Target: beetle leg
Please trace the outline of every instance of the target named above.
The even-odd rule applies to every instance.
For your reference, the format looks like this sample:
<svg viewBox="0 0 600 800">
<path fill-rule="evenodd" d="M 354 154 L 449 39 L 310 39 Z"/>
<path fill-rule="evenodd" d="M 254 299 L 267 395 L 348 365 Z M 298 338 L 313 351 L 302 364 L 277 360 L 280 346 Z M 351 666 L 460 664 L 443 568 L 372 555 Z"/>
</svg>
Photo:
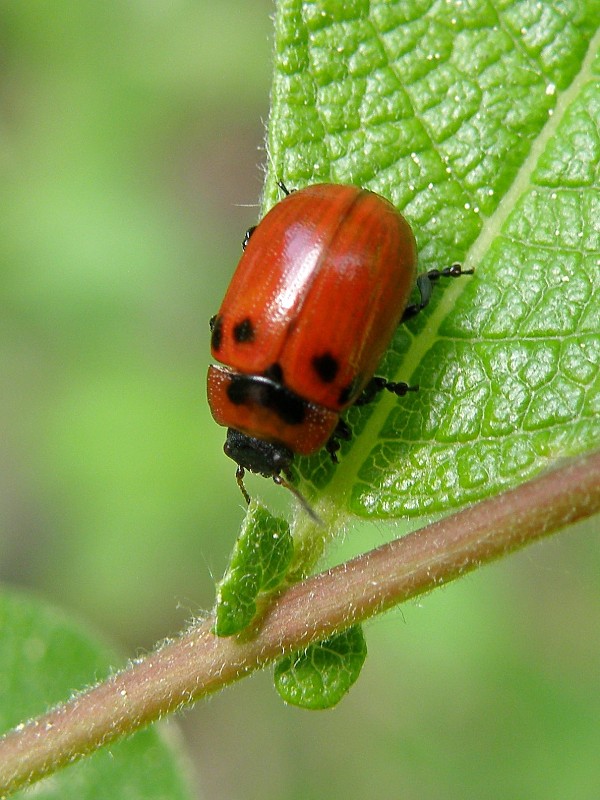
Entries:
<svg viewBox="0 0 600 800">
<path fill-rule="evenodd" d="M 247 229 L 242 242 L 242 249 L 245 250 L 250 239 L 257 226 L 255 225 Z"/>
<path fill-rule="evenodd" d="M 238 466 L 236 473 L 236 479 L 239 487 L 248 505 L 251 503 L 251 499 L 245 487 L 243 480 L 245 474 L 245 470 L 242 466 Z"/>
<path fill-rule="evenodd" d="M 419 391 L 419 386 L 415 385 L 411 386 L 403 382 L 392 382 L 382 377 L 375 376 L 367 385 L 360 396 L 357 399 L 354 404 L 358 406 L 367 404 L 373 401 L 378 394 L 383 390 L 388 391 L 400 397 L 409 392 Z"/>
<path fill-rule="evenodd" d="M 288 189 L 285 183 L 281 180 L 277 182 L 277 185 L 284 194 L 286 197 L 291 194 L 297 191 L 297 189 Z"/>
<path fill-rule="evenodd" d="M 245 250 L 251 237 L 255 230 L 257 226 L 255 225 L 247 229 L 242 242 L 242 249 Z M 286 197 L 296 190 L 289 190 L 283 182 L 284 181 L 278 181 L 277 184 Z"/>
<path fill-rule="evenodd" d="M 475 273 L 473 269 L 463 269 L 459 263 L 455 263 L 441 270 L 437 269 L 430 270 L 417 276 L 416 284 L 421 298 L 419 302 L 408 305 L 403 314 L 401 319 L 401 323 L 406 321 L 412 318 L 429 304 L 432 294 L 434 284 L 438 281 L 440 277 L 451 277 L 453 278 Z"/>
<path fill-rule="evenodd" d="M 381 377 L 377 376 L 371 379 L 361 394 L 353 404 L 357 406 L 364 405 L 371 402 L 382 391 L 388 391 L 398 396 L 403 396 L 408 392 L 414 392 L 420 390 L 418 385 L 411 386 L 403 382 L 393 382 Z M 338 464 L 338 459 L 337 454 L 340 448 L 340 441 L 350 441 L 352 435 L 352 431 L 350 427 L 344 420 L 340 418 L 337 423 L 336 427 L 325 445 L 325 449 L 330 456 L 333 463 Z"/>
<path fill-rule="evenodd" d="M 351 429 L 345 421 L 339 418 L 336 427 L 325 445 L 325 449 L 329 454 L 333 463 L 338 463 L 337 453 L 340 448 L 340 440 L 349 441 L 352 435 Z"/>
</svg>

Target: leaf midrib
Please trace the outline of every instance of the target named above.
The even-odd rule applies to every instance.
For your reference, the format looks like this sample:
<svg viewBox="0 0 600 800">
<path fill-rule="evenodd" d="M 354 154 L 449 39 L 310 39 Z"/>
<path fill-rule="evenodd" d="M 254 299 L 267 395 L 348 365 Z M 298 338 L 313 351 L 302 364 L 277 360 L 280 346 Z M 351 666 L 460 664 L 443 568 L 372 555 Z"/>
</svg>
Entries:
<svg viewBox="0 0 600 800">
<path fill-rule="evenodd" d="M 500 234 L 517 201 L 532 184 L 532 177 L 540 156 L 557 130 L 567 111 L 584 86 L 593 76 L 592 65 L 600 44 L 600 30 L 592 39 L 580 69 L 568 88 L 558 96 L 557 102 L 545 125 L 533 142 L 529 152 L 510 187 L 491 216 L 485 220 L 479 235 L 467 252 L 464 262 L 466 268 L 475 267 L 482 261 L 491 244 Z M 378 402 L 354 445 L 338 466 L 333 477 L 326 490 L 327 494 L 334 497 L 345 488 L 357 484 L 359 471 L 369 456 L 390 413 L 398 402 L 398 398 L 386 393 Z M 434 340 L 442 338 L 439 333 L 442 324 L 448 314 L 456 305 L 457 299 L 466 288 L 465 281 L 460 280 L 444 287 L 442 299 L 428 318 L 427 332 L 414 337 L 393 379 L 409 382 L 431 346 Z"/>
</svg>

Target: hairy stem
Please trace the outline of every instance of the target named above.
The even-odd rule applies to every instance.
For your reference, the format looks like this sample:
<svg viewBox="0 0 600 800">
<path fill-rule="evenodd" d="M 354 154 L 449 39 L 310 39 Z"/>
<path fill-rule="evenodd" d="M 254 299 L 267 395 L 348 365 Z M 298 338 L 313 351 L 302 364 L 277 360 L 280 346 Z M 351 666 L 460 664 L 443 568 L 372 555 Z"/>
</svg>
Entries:
<svg viewBox="0 0 600 800">
<path fill-rule="evenodd" d="M 234 638 L 219 638 L 211 633 L 212 620 L 205 620 L 181 635 L 178 640 L 131 664 L 127 669 L 40 717 L 14 729 L 0 740 L 0 795 L 34 781 L 185 704 L 190 703 L 291 652 L 455 578 L 490 561 L 600 511 L 600 452 L 567 463 L 517 488 L 481 503 L 291 587 L 270 603 L 252 630 Z"/>
</svg>

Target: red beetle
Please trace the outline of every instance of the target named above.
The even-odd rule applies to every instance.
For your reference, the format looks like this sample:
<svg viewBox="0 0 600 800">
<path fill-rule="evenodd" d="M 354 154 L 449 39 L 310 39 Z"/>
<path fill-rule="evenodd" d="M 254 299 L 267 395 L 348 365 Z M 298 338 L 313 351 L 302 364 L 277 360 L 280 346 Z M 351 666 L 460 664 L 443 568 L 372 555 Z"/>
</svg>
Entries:
<svg viewBox="0 0 600 800">
<path fill-rule="evenodd" d="M 264 219 L 245 235 L 244 252 L 217 315 L 211 319 L 213 357 L 226 366 L 210 365 L 208 373 L 208 400 L 215 421 L 228 428 L 224 452 L 238 463 L 237 478 L 245 498 L 250 501 L 243 484 L 244 469 L 267 476 L 295 491 L 280 475 L 287 475 L 295 454 L 310 455 L 325 446 L 335 462 L 340 439 L 348 439 L 351 431 L 339 416 L 351 405 L 365 402 L 384 389 L 403 396 L 411 387 L 372 376 L 400 321 L 414 315 L 429 302 L 433 281 L 440 277 L 464 274 L 459 265 L 421 275 L 416 279 L 421 302 L 407 305 L 415 284 L 417 257 L 415 238 L 407 221 L 386 199 L 365 189 L 347 185 L 317 184 L 291 193 L 280 183 L 286 197 L 271 209 Z"/>
</svg>

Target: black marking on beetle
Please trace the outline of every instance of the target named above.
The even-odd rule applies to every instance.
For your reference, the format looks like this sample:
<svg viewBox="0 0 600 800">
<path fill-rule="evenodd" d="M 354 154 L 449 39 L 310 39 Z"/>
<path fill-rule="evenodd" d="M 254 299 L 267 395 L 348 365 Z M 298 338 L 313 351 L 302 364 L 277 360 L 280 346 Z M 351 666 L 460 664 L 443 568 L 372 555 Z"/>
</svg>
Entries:
<svg viewBox="0 0 600 800">
<path fill-rule="evenodd" d="M 339 369 L 339 362 L 331 353 L 327 352 L 323 354 L 312 358 L 312 366 L 320 379 L 324 383 L 330 383 L 334 381 Z"/>
<path fill-rule="evenodd" d="M 245 318 L 234 326 L 233 333 L 234 340 L 238 343 L 248 343 L 253 341 L 255 332 L 253 324 L 250 318 Z"/>
<path fill-rule="evenodd" d="M 262 376 L 253 375 L 233 374 L 227 389 L 228 399 L 235 405 L 256 405 L 271 410 L 284 422 L 289 425 L 298 425 L 304 422 L 306 415 L 306 402 L 293 392 L 270 379 Z"/>
<path fill-rule="evenodd" d="M 212 333 L 211 336 L 211 346 L 214 351 L 219 351 L 222 342 L 223 324 L 222 316 L 216 315 L 210 319 L 210 325 Z"/>
<path fill-rule="evenodd" d="M 257 226 L 251 226 L 246 232 L 244 238 L 242 242 L 242 249 L 245 250 L 249 241 Z"/>
<path fill-rule="evenodd" d="M 274 382 L 279 384 L 283 384 L 283 370 L 281 366 L 278 362 L 274 362 L 264 371 L 263 375 L 268 378 Z"/>
<path fill-rule="evenodd" d="M 289 477 L 289 469 L 294 457 L 293 452 L 287 447 L 281 443 L 275 442 L 269 442 L 249 436 L 235 429 L 228 428 L 224 450 L 227 455 L 238 463 L 241 468 L 269 477 L 277 476 L 282 472 Z"/>
<path fill-rule="evenodd" d="M 328 452 L 333 463 L 338 464 L 337 452 L 340 450 L 340 440 L 349 441 L 352 437 L 352 431 L 348 424 L 343 420 L 339 419 L 335 428 L 325 446 L 326 451 Z"/>
</svg>

